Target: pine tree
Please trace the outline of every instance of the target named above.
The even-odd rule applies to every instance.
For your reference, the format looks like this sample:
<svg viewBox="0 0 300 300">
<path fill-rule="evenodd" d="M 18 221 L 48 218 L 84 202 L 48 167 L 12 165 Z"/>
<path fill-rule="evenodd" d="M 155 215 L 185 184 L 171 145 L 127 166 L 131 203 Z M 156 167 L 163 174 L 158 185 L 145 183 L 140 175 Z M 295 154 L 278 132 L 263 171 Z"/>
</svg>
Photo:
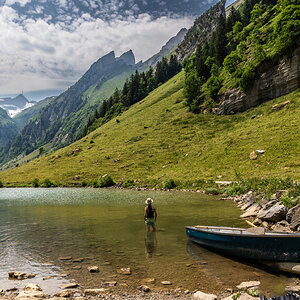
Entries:
<svg viewBox="0 0 300 300">
<path fill-rule="evenodd" d="M 227 54 L 226 47 L 227 43 L 226 30 L 226 21 L 223 15 L 221 15 L 219 19 L 218 25 L 216 31 L 216 37 L 214 42 L 215 50 L 215 56 L 220 67 L 222 65 L 223 61 Z"/>
</svg>

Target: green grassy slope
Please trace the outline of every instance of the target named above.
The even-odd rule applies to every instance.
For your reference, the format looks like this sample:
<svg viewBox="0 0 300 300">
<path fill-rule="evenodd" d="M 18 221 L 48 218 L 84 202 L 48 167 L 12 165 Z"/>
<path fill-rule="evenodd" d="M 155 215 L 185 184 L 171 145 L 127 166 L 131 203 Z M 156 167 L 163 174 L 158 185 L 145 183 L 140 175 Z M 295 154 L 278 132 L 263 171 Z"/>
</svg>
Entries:
<svg viewBox="0 0 300 300">
<path fill-rule="evenodd" d="M 216 180 L 218 176 L 222 176 L 222 180 L 234 180 L 238 172 L 243 178 L 262 177 L 285 177 L 289 176 L 296 180 L 300 180 L 300 158 L 299 154 L 300 126 L 299 118 L 300 108 L 300 90 L 252 109 L 242 114 L 223 116 L 201 114 L 197 115 L 187 112 L 182 91 L 184 80 L 184 73 L 182 72 L 158 88 L 142 101 L 136 104 L 117 118 L 118 122 L 114 119 L 82 139 L 69 146 L 39 158 L 25 165 L 0 173 L 0 178 L 4 184 L 8 182 L 12 184 L 24 184 L 29 183 L 35 178 L 42 180 L 48 178 L 60 184 L 72 185 L 84 181 L 88 182 L 107 173 L 111 175 L 115 181 L 122 182 L 128 179 L 138 179 L 140 185 L 162 183 L 171 178 L 183 182 L 189 181 L 193 182 L 200 179 L 211 179 Z M 290 100 L 290 104 L 278 111 L 272 111 L 272 105 Z M 266 150 L 264 154 L 258 156 L 257 160 L 249 160 L 249 154 L 255 150 Z M 81 176 L 78 182 L 72 179 L 75 175 Z"/>
</svg>

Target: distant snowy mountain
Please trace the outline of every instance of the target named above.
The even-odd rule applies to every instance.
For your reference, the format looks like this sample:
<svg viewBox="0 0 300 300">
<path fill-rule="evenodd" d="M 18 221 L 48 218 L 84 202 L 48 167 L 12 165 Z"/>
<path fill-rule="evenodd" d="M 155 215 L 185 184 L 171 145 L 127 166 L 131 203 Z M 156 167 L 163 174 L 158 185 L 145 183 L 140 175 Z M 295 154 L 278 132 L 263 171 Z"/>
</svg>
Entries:
<svg viewBox="0 0 300 300">
<path fill-rule="evenodd" d="M 36 104 L 36 102 L 32 102 L 27 99 L 23 94 L 20 94 L 14 98 L 0 98 L 0 107 L 4 109 L 11 118 L 12 118 L 19 113 L 25 109 L 31 107 Z"/>
</svg>

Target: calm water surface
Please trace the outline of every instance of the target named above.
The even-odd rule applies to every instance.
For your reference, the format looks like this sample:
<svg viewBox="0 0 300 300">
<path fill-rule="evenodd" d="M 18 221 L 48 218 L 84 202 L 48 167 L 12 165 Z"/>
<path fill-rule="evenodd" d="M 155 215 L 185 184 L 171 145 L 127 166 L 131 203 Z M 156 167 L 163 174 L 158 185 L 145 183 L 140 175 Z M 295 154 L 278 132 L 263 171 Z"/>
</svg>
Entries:
<svg viewBox="0 0 300 300">
<path fill-rule="evenodd" d="M 144 192 L 104 189 L 29 189 L 0 189 L 0 289 L 24 286 L 28 282 L 38 283 L 46 293 L 53 294 L 59 290 L 58 285 L 75 279 L 83 288 L 103 287 L 107 281 L 118 281 L 117 289 L 135 289 L 147 278 L 155 278 L 156 282 L 150 286 L 154 289 L 162 288 L 160 281 L 167 280 L 172 282 L 172 288 L 199 289 L 205 292 L 219 292 L 234 287 L 243 281 L 258 280 L 262 281 L 262 292 L 271 295 L 282 292 L 285 285 L 289 285 L 289 279 L 282 275 L 276 275 L 254 266 L 226 258 L 204 249 L 187 241 L 184 225 L 208 225 L 246 227 L 246 223 L 239 218 L 240 212 L 232 202 L 217 201 L 217 198 L 196 193 L 142 191 Z M 146 234 L 143 216 L 146 197 L 152 197 L 158 212 L 157 230 L 156 234 Z M 8 271 L 32 272 L 38 274 L 36 278 L 20 282 L 8 280 Z M 133 274 L 129 276 L 117 274 L 117 270 L 124 267 L 130 267 Z M 98 265 L 101 271 L 96 274 L 89 274 L 87 266 Z M 73 257 L 63 262 L 60 257 Z M 66 278 L 60 275 L 65 273 L 71 274 Z"/>
</svg>

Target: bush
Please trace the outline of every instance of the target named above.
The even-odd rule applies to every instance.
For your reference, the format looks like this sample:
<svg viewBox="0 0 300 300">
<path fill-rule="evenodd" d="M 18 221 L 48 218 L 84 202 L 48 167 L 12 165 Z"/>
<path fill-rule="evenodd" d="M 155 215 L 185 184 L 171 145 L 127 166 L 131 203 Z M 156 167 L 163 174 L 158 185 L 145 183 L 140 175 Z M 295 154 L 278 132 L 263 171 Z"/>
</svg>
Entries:
<svg viewBox="0 0 300 300">
<path fill-rule="evenodd" d="M 39 187 L 40 186 L 39 179 L 37 178 L 35 178 L 32 183 L 33 185 L 33 187 Z"/>
<path fill-rule="evenodd" d="M 164 187 L 164 188 L 168 189 L 172 189 L 176 187 L 177 186 L 174 180 L 173 179 L 169 179 L 169 180 L 165 182 Z"/>
<path fill-rule="evenodd" d="M 82 181 L 81 184 L 82 187 L 85 187 L 89 184 L 85 181 Z"/>
<path fill-rule="evenodd" d="M 99 178 L 97 186 L 101 188 L 105 187 L 109 187 L 115 185 L 115 183 L 111 177 L 110 175 L 106 174 L 105 175 Z"/>
<path fill-rule="evenodd" d="M 48 188 L 53 187 L 57 187 L 57 184 L 56 183 L 51 181 L 51 180 L 47 178 L 47 179 L 44 180 L 43 186 Z"/>
<path fill-rule="evenodd" d="M 125 181 L 122 185 L 123 188 L 127 188 L 135 186 L 134 180 L 130 179 L 129 179 Z"/>
<path fill-rule="evenodd" d="M 0 188 L 4 187 L 3 186 L 3 184 L 1 180 L 0 181 Z"/>
<path fill-rule="evenodd" d="M 234 196 L 244 194 L 248 191 L 247 187 L 243 184 L 243 182 L 241 183 L 234 183 L 233 185 L 226 189 L 225 193 L 229 196 Z"/>
<path fill-rule="evenodd" d="M 256 71 L 254 66 L 251 64 L 249 64 L 245 69 L 242 75 L 240 83 L 242 89 L 246 89 L 248 87 L 252 84 L 254 80 L 256 75 Z"/>
<path fill-rule="evenodd" d="M 206 188 L 205 191 L 206 194 L 210 194 L 217 195 L 221 194 L 222 192 L 220 189 L 216 188 Z"/>
<path fill-rule="evenodd" d="M 224 60 L 223 64 L 225 69 L 226 70 L 230 73 L 234 73 L 236 70 L 237 66 L 240 62 L 241 60 L 237 52 L 236 51 L 232 51 L 229 55 L 228 54 Z"/>
</svg>

